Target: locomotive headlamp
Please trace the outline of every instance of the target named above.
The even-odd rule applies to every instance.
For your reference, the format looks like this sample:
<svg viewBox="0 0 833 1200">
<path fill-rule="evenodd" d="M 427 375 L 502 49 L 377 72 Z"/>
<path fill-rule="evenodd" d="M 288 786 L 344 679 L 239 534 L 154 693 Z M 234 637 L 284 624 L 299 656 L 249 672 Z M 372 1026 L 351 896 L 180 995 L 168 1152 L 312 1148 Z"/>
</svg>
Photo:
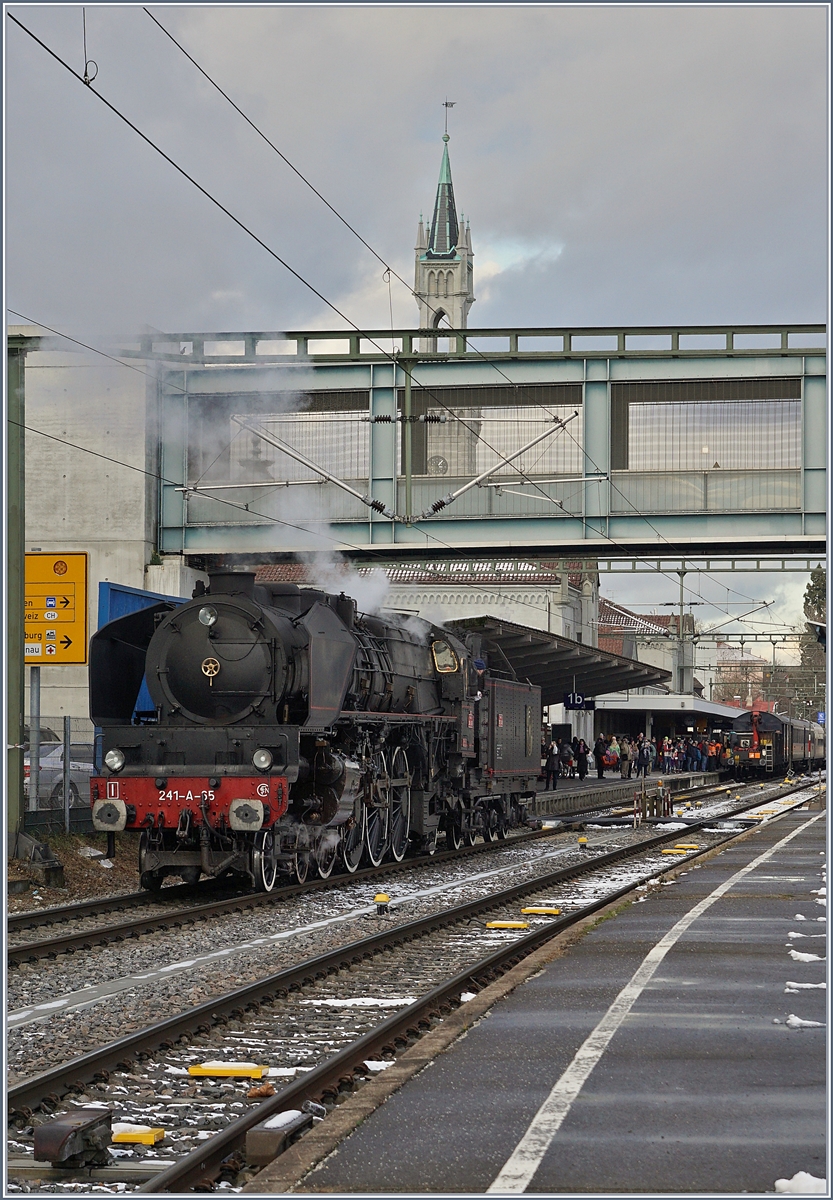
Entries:
<svg viewBox="0 0 833 1200">
<path fill-rule="evenodd" d="M 255 768 L 261 771 L 266 771 L 271 767 L 273 760 L 273 756 L 270 750 L 263 748 L 259 748 L 254 753 L 252 757 L 252 761 Z"/>
<path fill-rule="evenodd" d="M 125 755 L 119 748 L 113 748 L 106 753 L 104 757 L 104 761 L 107 767 L 114 772 L 121 770 L 125 762 Z"/>
<path fill-rule="evenodd" d="M 212 606 L 208 605 L 203 607 L 199 610 L 198 617 L 199 621 L 205 626 L 210 627 L 214 625 L 218 618 L 217 610 Z"/>
</svg>

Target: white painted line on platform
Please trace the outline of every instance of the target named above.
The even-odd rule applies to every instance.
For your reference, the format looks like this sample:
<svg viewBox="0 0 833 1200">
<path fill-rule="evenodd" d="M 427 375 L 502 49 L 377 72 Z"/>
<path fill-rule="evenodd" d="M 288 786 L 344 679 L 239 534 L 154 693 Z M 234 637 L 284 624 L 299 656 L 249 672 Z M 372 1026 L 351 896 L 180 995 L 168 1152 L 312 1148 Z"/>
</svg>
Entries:
<svg viewBox="0 0 833 1200">
<path fill-rule="evenodd" d="M 492 1194 L 523 1193 L 532 1181 L 549 1147 L 590 1075 L 616 1032 L 670 950 L 692 923 L 742 879 L 768 860 L 789 842 L 826 814 L 823 810 L 794 830 L 748 865 L 737 872 L 691 909 L 649 952 L 638 969 L 613 1002 L 604 1016 L 584 1042 L 535 1115 L 525 1134 L 487 1191 Z"/>
</svg>

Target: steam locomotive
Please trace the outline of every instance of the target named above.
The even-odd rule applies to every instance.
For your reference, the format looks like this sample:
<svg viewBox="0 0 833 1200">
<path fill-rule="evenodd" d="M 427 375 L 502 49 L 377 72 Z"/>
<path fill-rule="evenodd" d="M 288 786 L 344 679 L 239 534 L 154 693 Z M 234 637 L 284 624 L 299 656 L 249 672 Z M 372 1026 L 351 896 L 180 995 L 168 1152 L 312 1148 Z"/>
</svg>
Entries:
<svg viewBox="0 0 833 1200">
<path fill-rule="evenodd" d="M 256 585 L 254 573 L 216 572 L 182 605 L 164 602 L 109 622 L 92 637 L 90 649 L 90 717 L 103 730 L 102 767 L 91 779 L 92 817 L 96 830 L 136 832 L 142 887 L 155 891 L 169 874 L 194 883 L 202 876 L 234 876 L 242 883 L 268 893 L 280 877 L 304 881 L 311 870 L 326 879 L 336 868 L 353 874 L 362 862 L 377 866 L 387 856 L 399 862 L 409 850 L 431 854 L 441 833 L 449 846 L 505 837 L 509 827 L 526 819 L 524 800 L 533 795 L 540 766 L 541 690 L 512 676 L 505 662 L 490 664 L 475 633 L 461 638 L 417 617 L 360 615 L 352 598 L 289 584 Z M 136 709 L 144 680 L 154 708 Z"/>
<path fill-rule="evenodd" d="M 786 770 L 806 770 L 823 766 L 825 758 L 825 731 L 823 725 L 774 713 L 745 711 L 736 718 L 726 741 L 731 748 L 737 776 L 748 776 L 760 773 L 780 773 Z"/>
</svg>

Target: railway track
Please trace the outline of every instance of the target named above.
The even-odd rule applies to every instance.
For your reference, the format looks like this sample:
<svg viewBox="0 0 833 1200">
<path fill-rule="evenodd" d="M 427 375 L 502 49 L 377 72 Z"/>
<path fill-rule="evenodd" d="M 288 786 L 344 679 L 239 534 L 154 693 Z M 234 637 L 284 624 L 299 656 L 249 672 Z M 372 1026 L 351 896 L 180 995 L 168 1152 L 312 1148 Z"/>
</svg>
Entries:
<svg viewBox="0 0 833 1200">
<path fill-rule="evenodd" d="M 687 836 L 697 834 L 701 849 L 670 861 L 658 857 L 663 846 L 679 837 L 679 830 L 653 836 L 637 846 L 622 847 L 463 905 L 379 932 L 297 965 L 146 1028 L 11 1088 L 7 1098 L 14 1117 L 10 1151 L 24 1149 L 20 1141 L 35 1109 L 55 1112 L 70 1094 L 120 1109 L 122 1119 L 137 1121 L 151 1114 L 141 1095 L 168 1090 L 171 1109 L 179 1110 L 178 1130 L 170 1132 L 170 1148 L 183 1151 L 174 1164 L 155 1170 L 140 1191 L 182 1191 L 225 1172 L 227 1178 L 240 1172 L 247 1131 L 269 1116 L 312 1100 L 328 1108 L 443 1017 L 468 992 L 477 990 L 542 942 L 650 880 L 735 837 L 703 831 L 716 817 L 712 812 L 688 827 Z M 181 1110 L 206 1114 L 206 1097 L 185 1096 L 173 1087 L 188 1078 L 186 1064 L 194 1061 L 196 1047 L 216 1045 L 218 1054 L 238 1053 L 241 1045 L 255 1048 L 261 1062 L 306 1054 L 307 1070 L 295 1068 L 296 1078 L 277 1094 L 246 1110 L 246 1094 L 231 1086 L 232 1100 L 220 1101 L 223 1127 L 190 1146 Z M 507 942 L 483 955 L 484 917 L 516 915 L 519 900 L 560 906 L 565 915 L 536 924 L 529 933 L 499 934 Z M 322 1037 L 307 1029 L 299 1039 L 298 1028 L 302 1013 L 334 1011 L 342 1015 L 339 1035 Z M 356 1003 L 355 991 L 365 991 L 381 1005 Z M 402 996 L 402 979 L 410 980 L 420 996 Z M 609 873 L 626 865 L 628 878 L 611 883 Z M 380 1022 L 386 999 L 401 1010 Z M 749 811 L 750 802 L 723 815 L 723 819 Z M 164 1064 L 151 1061 L 163 1050 Z M 332 995 L 345 989 L 354 996 Z"/>
<path fill-rule="evenodd" d="M 9 935 L 120 911 L 130 911 L 144 907 L 170 906 L 191 899 L 200 900 L 203 892 L 210 893 L 227 891 L 219 881 L 204 881 L 198 885 L 183 884 L 164 886 L 160 892 L 141 891 L 112 897 L 90 900 L 71 905 L 53 907 L 11 914 L 7 917 L 7 928 Z M 558 814 L 558 818 L 580 819 L 610 807 L 614 802 L 599 801 L 595 804 Z M 291 885 L 274 891 L 268 896 L 255 893 L 245 895 L 254 903 L 294 894 L 309 885 Z M 460 851 L 439 852 L 433 857 L 433 861 L 443 861 L 448 854 L 461 855 L 487 848 L 482 843 L 475 847 L 463 846 Z M 335 875 L 327 881 L 310 881 L 335 886 L 346 879 L 372 877 L 359 872 L 353 876 Z M 696 795 L 700 797 L 722 791 L 726 785 L 709 789 L 694 789 L 692 793 L 680 794 L 681 799 Z M 415 860 L 406 858 L 403 864 L 384 864 L 378 871 L 412 866 Z M 234 897 L 222 896 L 231 900 L 241 895 L 236 892 Z M 657 782 L 660 777 L 653 777 L 652 782 Z M 368 868 L 368 873 L 378 869 Z"/>
<path fill-rule="evenodd" d="M 503 847 L 547 836 L 547 830 L 516 834 L 501 842 L 481 843 L 456 850 L 440 851 L 431 858 L 407 859 L 400 863 L 387 863 L 377 868 L 365 868 L 351 875 L 340 875 L 277 888 L 271 893 L 238 893 L 201 903 L 194 887 L 186 885 L 172 887 L 163 890 L 199 901 L 187 907 L 166 907 L 159 912 L 159 900 L 143 892 L 112 899 L 112 910 L 108 901 L 89 901 L 78 905 L 10 917 L 8 924 L 10 943 L 7 948 L 7 962 L 9 967 L 110 944 L 131 940 L 148 933 L 179 928 L 206 919 L 340 886 L 346 882 L 383 879 L 410 871 L 427 861 L 438 863 L 462 859 Z M 31 917 L 36 928 L 46 924 L 66 924 L 73 920 L 87 921 L 103 912 L 141 906 L 155 910 L 146 916 L 133 916 L 128 920 L 107 925 L 87 927 L 36 940 L 14 941 L 15 935 L 32 929 Z M 699 789 L 676 798 L 681 804 L 695 797 L 698 801 L 723 794 L 729 795 L 733 789 L 722 785 L 708 790 Z M 570 814 L 570 822 L 574 823 L 600 811 L 596 807 Z M 206 890 L 216 892 L 217 885 L 206 885 Z"/>
<path fill-rule="evenodd" d="M 180 927 L 215 916 L 275 903 L 296 897 L 333 889 L 348 883 L 379 880 L 405 873 L 427 863 L 451 862 L 551 836 L 550 831 L 536 830 L 508 836 L 504 841 L 480 843 L 455 850 L 439 851 L 431 857 L 412 858 L 359 870 L 352 874 L 339 875 L 274 889 L 271 893 L 244 893 L 179 908 L 165 908 L 163 912 L 156 911 L 145 917 L 132 917 L 126 921 L 64 933 L 57 936 L 25 942 L 17 942 L 7 947 L 7 962 L 10 967 L 29 962 L 134 938 L 146 933 Z M 61 914 L 60 923 L 70 922 L 76 915 L 82 921 L 101 912 L 94 901 L 51 911 Z M 14 924 L 9 918 L 9 934 L 29 929 L 21 920 Z M 183 895 L 194 897 L 196 889 L 183 884 Z M 147 892 L 135 894 L 148 905 Z M 181 892 L 178 886 L 167 890 Z M 149 905 L 158 909 L 152 900 Z"/>
</svg>

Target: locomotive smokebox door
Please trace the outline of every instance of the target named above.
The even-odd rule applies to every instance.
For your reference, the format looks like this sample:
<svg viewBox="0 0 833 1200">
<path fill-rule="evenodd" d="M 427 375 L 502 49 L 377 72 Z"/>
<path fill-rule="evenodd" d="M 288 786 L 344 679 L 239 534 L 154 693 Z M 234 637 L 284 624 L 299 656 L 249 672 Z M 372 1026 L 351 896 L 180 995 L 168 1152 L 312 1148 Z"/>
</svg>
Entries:
<svg viewBox="0 0 833 1200">
<path fill-rule="evenodd" d="M 53 1166 L 61 1168 L 76 1168 L 105 1166 L 114 1161 L 107 1148 L 112 1140 L 111 1131 L 112 1111 L 108 1108 L 90 1108 L 73 1109 L 35 1128 L 34 1133 L 34 1160 L 39 1161 L 49 1161 Z"/>
</svg>

